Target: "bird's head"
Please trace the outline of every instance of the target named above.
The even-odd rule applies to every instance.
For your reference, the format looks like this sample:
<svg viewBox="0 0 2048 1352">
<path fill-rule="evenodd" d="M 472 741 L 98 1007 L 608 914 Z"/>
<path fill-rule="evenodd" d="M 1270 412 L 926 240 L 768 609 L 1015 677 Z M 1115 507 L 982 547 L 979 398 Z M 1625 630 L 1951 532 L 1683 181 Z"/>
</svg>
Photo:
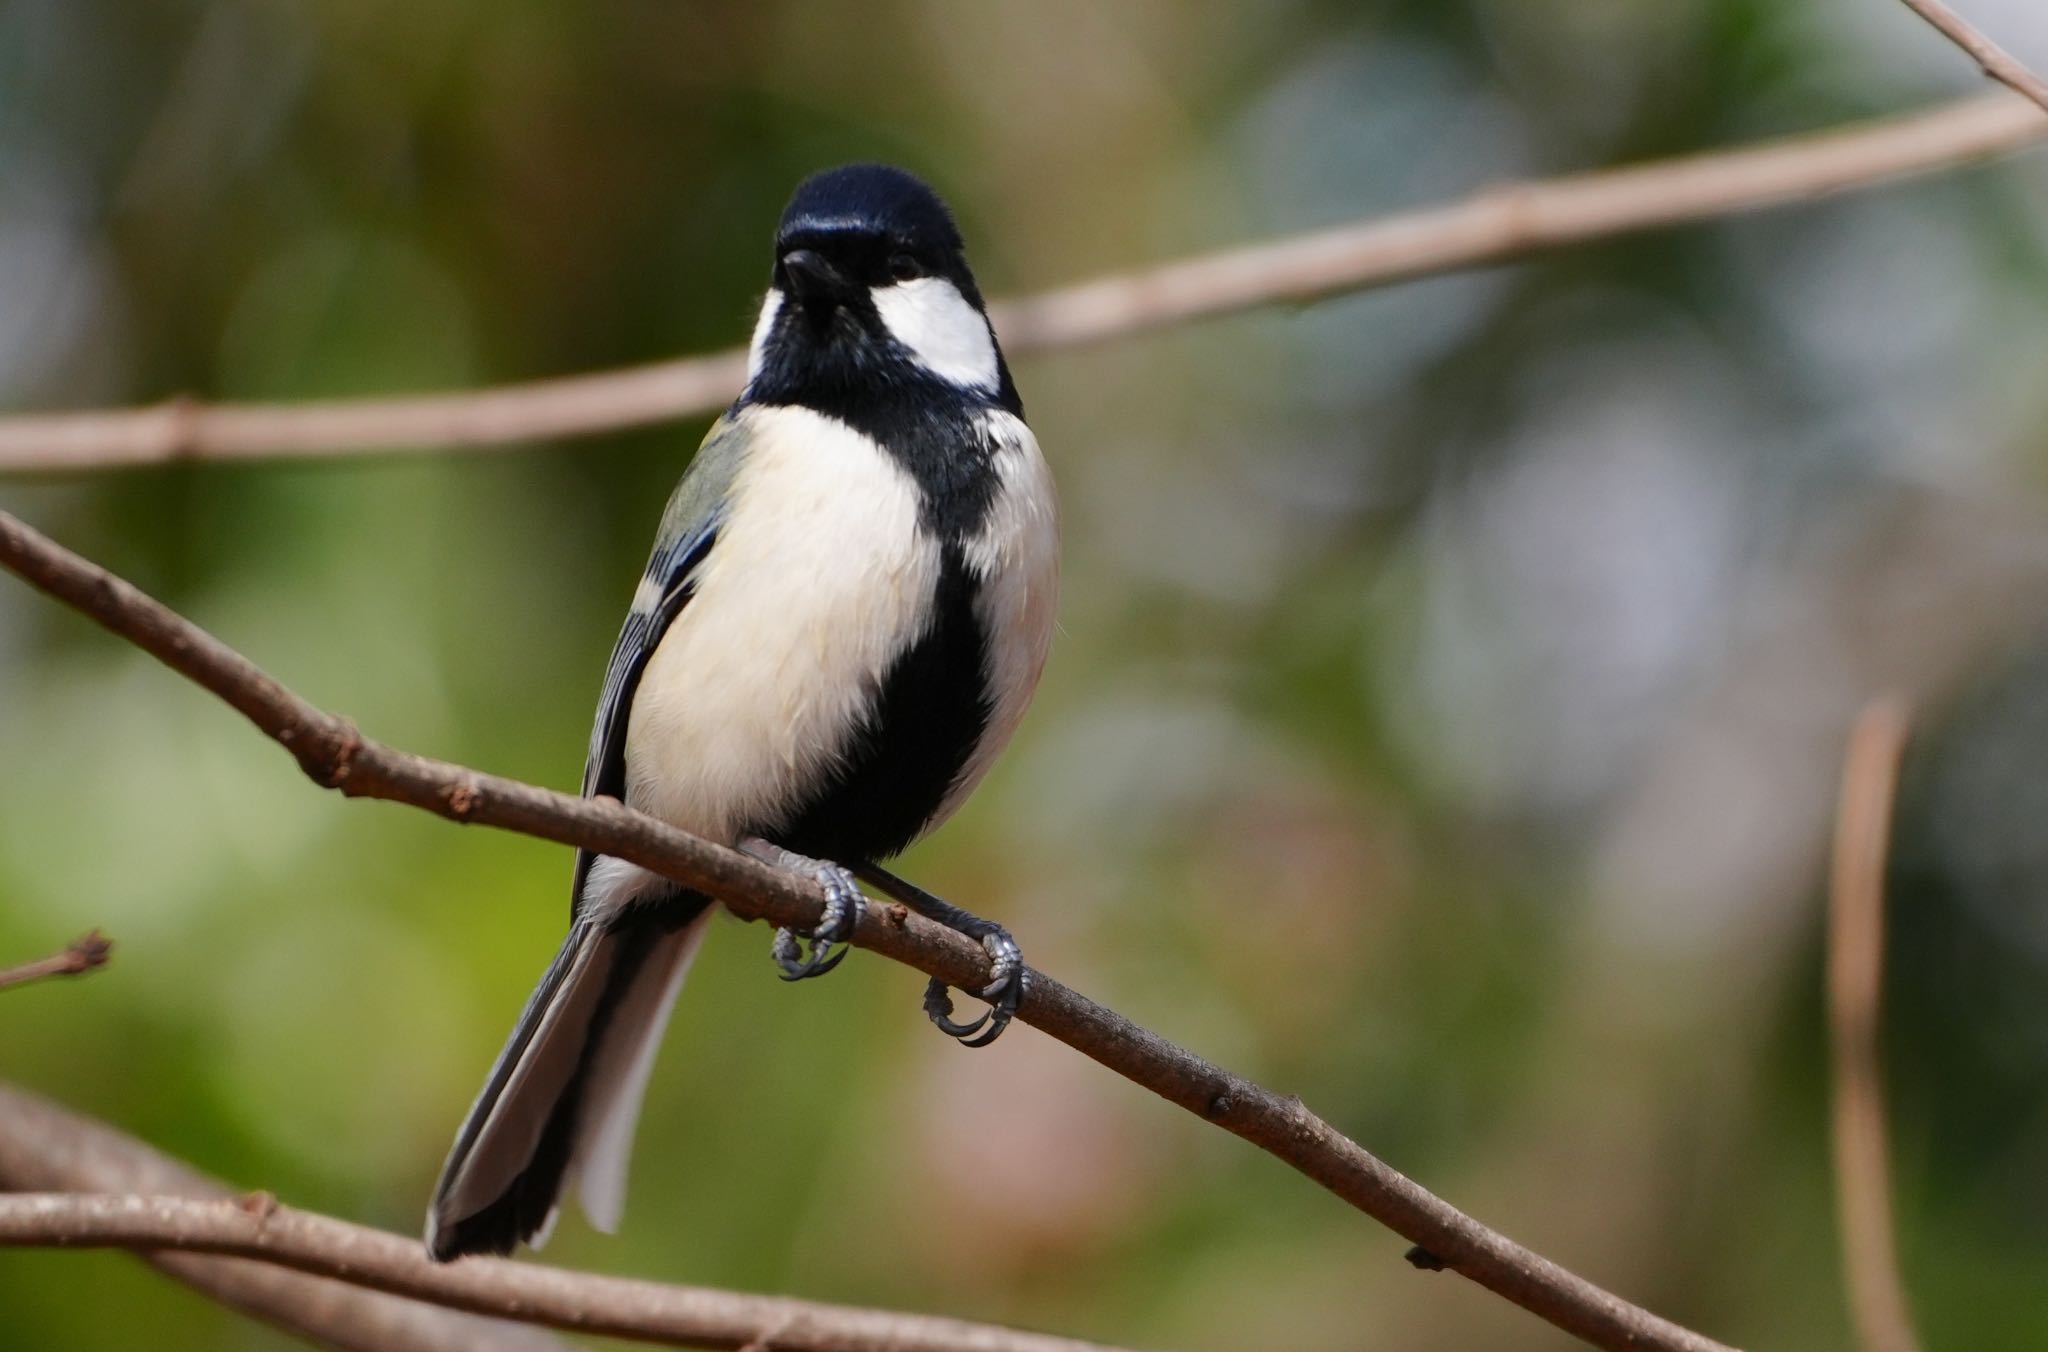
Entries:
<svg viewBox="0 0 2048 1352">
<path fill-rule="evenodd" d="M 951 214 L 936 193 L 915 176 L 887 165 L 856 164 L 819 172 L 799 184 L 777 228 L 772 282 L 754 335 L 749 386 L 755 399 L 802 401 L 807 394 L 932 381 L 993 399 L 1009 391 L 1009 381 Z"/>
</svg>

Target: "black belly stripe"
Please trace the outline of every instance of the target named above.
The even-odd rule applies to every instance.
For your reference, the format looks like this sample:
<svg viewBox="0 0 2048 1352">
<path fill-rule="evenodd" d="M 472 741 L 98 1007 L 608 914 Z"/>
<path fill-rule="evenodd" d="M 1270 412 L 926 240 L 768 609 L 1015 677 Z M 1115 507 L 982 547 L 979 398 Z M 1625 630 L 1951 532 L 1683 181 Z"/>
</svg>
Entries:
<svg viewBox="0 0 2048 1352">
<path fill-rule="evenodd" d="M 935 813 L 985 732 L 992 710 L 985 673 L 987 640 L 974 606 L 977 587 L 959 545 L 945 545 L 930 630 L 894 662 L 883 679 L 872 712 L 852 738 L 838 772 L 784 823 L 772 825 L 762 832 L 791 850 L 816 858 L 847 862 L 884 859 L 905 849 Z"/>
</svg>

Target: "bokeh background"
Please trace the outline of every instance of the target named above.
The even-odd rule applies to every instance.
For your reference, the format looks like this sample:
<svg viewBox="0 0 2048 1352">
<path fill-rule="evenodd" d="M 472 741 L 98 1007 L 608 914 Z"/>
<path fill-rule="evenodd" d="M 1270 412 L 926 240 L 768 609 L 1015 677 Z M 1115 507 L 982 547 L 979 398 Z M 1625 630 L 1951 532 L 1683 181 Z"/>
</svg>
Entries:
<svg viewBox="0 0 2048 1352">
<path fill-rule="evenodd" d="M 991 784 L 906 871 L 1015 927 L 1034 961 L 1162 1032 L 1287 1092 L 1489 1222 L 1657 1310 L 1745 1346 L 1846 1349 L 1826 1144 L 1820 883 L 1844 726 L 1870 693 L 1902 688 L 1921 706 L 1900 804 L 1886 1034 L 1905 1276 L 1931 1346 L 1989 1352 L 2048 1344 L 2048 167 L 2040 154 L 1879 192 L 1020 363 L 1019 382 L 1065 493 L 1067 584 L 1062 633 L 1036 710 Z M 539 0 L 8 0 L 0 5 L 0 408 L 374 394 L 533 378 L 728 346 L 746 334 L 782 198 L 802 173 L 847 158 L 889 158 L 928 174 L 955 202 L 991 294 L 1444 199 L 1491 183 L 1729 144 L 1904 108 L 1978 87 L 1965 59 L 1888 0 L 1410 0 L 1406 3 L 543 3 Z M 22 587 L 0 579 L 0 956 L 22 960 L 102 924 L 121 946 L 104 974 L 0 995 L 0 1072 L 247 1187 L 410 1232 L 451 1133 L 565 921 L 568 852 L 323 794 L 212 699 Z M 1265 1157 L 1025 1029 L 971 1056 L 924 1025 L 915 974 L 871 958 L 800 989 L 773 980 L 764 929 L 716 930 L 663 1051 L 618 1238 L 566 1219 L 547 1258 L 617 1272 L 955 1313 L 1159 1348 L 1561 1348 L 1563 1337 L 1463 1282 L 1411 1273 L 1399 1241 Z M 575 785 L 601 667 L 666 492 L 703 431 L 697 422 L 550 448 L 0 480 L 0 503 L 182 607 L 312 698 L 395 744 L 557 786 Z M 20 1349 L 287 1345 L 115 1255 L 0 1253 L 1 1340 Z M 1974 0 L 1972 17 L 2048 68 L 2048 10 L 2033 0 Z"/>
</svg>

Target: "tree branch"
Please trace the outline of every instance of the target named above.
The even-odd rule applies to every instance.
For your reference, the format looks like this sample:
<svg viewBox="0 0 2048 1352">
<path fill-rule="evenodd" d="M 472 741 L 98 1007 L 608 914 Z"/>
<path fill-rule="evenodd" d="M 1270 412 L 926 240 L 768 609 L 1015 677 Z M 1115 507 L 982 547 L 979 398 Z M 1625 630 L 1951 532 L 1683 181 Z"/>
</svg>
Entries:
<svg viewBox="0 0 2048 1352">
<path fill-rule="evenodd" d="M 949 1319 L 570 1272 L 529 1263 L 479 1257 L 445 1265 L 432 1263 L 417 1240 L 281 1206 L 267 1196 L 215 1201 L 136 1195 L 0 1194 L 0 1246 L 105 1247 L 218 1255 L 250 1259 L 469 1312 L 511 1318 L 568 1330 L 680 1347 L 726 1349 L 773 1346 L 778 1352 L 1118 1352 L 1102 1345 Z"/>
<path fill-rule="evenodd" d="M 173 1275 L 279 1324 L 338 1346 L 411 1352 L 566 1352 L 558 1340 L 505 1319 L 689 1347 L 771 1346 L 782 1352 L 1119 1352 L 1101 1345 L 949 1319 L 605 1277 L 489 1259 L 446 1265 L 429 1262 L 417 1240 L 282 1207 L 266 1195 L 229 1197 L 227 1189 L 92 1119 L 80 1117 L 25 1092 L 0 1085 L 0 1246 L 135 1248 Z M 266 1283 L 275 1303 L 260 1307 L 194 1277 L 240 1273 L 243 1290 Z M 336 1306 L 351 1317 L 336 1323 Z"/>
<path fill-rule="evenodd" d="M 1832 1048 L 1833 1140 L 1841 1256 L 1855 1326 L 1866 1352 L 1915 1352 L 1919 1350 L 1898 1267 L 1878 1039 L 1884 944 L 1884 878 L 1900 765 L 1908 734 L 1908 715 L 1903 701 L 1887 697 L 1866 704 L 1853 725 L 1844 764 L 1833 859 L 1827 967 L 1828 1007 Z"/>
<path fill-rule="evenodd" d="M 0 512 L 0 564 L 129 640 L 228 702 L 291 752 L 311 779 L 345 793 L 406 803 L 458 821 L 492 825 L 629 860 L 719 898 L 735 915 L 795 927 L 814 926 L 823 909 L 816 883 L 772 869 L 607 800 L 577 798 L 385 747 L 360 736 L 348 722 L 307 704 L 217 639 L 120 579 Z M 1723 1345 L 1632 1305 L 1467 1216 L 1354 1143 L 1303 1105 L 1229 1073 L 1035 971 L 1017 1016 L 1141 1086 L 1257 1145 L 1478 1283 L 1597 1347 L 1665 1352 L 1727 1352 Z M 982 947 L 899 906 L 865 908 L 852 942 L 963 988 L 979 988 L 991 978 Z"/>
<path fill-rule="evenodd" d="M 298 1336 L 348 1352 L 571 1352 L 566 1343 L 534 1327 L 469 1315 L 255 1262 L 160 1250 L 138 1256 L 166 1275 L 229 1306 Z M 0 1084 L 0 1191 L 146 1192 L 209 1199 L 227 1199 L 228 1187 L 97 1121 L 69 1112 L 34 1095 Z"/>
<path fill-rule="evenodd" d="M 62 950 L 49 956 L 10 968 L 0 969 L 0 990 L 51 977 L 79 975 L 102 966 L 107 963 L 113 944 L 95 929 L 74 940 Z"/>
<path fill-rule="evenodd" d="M 992 316 L 1011 356 L 1092 344 L 1200 318 L 1280 303 L 1301 303 L 1406 279 L 1517 258 L 1547 249 L 1827 196 L 2002 154 L 2048 138 L 2048 117 L 2002 93 L 1963 100 L 1916 113 L 1740 149 L 1491 189 L 1451 204 L 1132 270 L 997 305 Z M 207 405 L 185 398 L 150 408 L 0 417 L 0 471 L 72 471 L 188 459 L 261 459 L 426 447 L 476 449 L 598 433 L 714 411 L 734 397 L 744 380 L 745 354 L 730 351 L 618 370 L 466 392 L 279 404 Z"/>
<path fill-rule="evenodd" d="M 1906 5 L 1972 57 L 1989 78 L 2007 86 L 2048 112 L 2048 83 L 1970 24 L 1940 0 L 1902 0 Z"/>
</svg>

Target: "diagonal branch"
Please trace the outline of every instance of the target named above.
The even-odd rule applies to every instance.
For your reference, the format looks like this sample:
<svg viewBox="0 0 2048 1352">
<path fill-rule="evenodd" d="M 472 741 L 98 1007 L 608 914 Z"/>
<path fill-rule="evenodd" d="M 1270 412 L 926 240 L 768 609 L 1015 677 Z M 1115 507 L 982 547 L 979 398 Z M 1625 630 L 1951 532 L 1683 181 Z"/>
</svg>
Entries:
<svg viewBox="0 0 2048 1352">
<path fill-rule="evenodd" d="M 454 820 L 492 825 L 626 859 L 717 897 L 736 915 L 792 927 L 813 927 L 823 908 L 817 885 L 689 835 L 609 799 L 577 798 L 382 746 L 359 735 L 350 723 L 305 703 L 228 646 L 124 581 L 0 512 L 0 565 L 128 639 L 229 703 L 292 752 L 311 779 L 347 794 L 404 802 Z M 1457 1210 L 1352 1141 L 1292 1096 L 1282 1096 L 1222 1069 L 1035 971 L 1017 1016 L 1152 1092 L 1252 1142 L 1419 1246 L 1441 1263 L 1597 1347 L 1665 1352 L 1727 1352 L 1723 1345 L 1628 1303 Z M 853 942 L 962 988 L 978 989 L 991 979 L 982 947 L 899 906 L 865 908 Z"/>
<path fill-rule="evenodd" d="M 29 983 L 50 977 L 79 975 L 102 966 L 108 961 L 113 944 L 95 929 L 74 940 L 62 950 L 49 956 L 13 967 L 0 970 L 0 990 Z"/>
<path fill-rule="evenodd" d="M 1910 729 L 1903 701 L 1883 697 L 1867 704 L 1854 723 L 1845 757 L 1833 855 L 1827 953 L 1828 1012 L 1832 1046 L 1833 1134 L 1841 1255 L 1855 1325 L 1866 1352 L 1919 1352 L 1898 1266 L 1878 1037 L 1884 946 L 1884 877 L 1901 761 Z"/>
<path fill-rule="evenodd" d="M 772 1346 L 783 1352 L 1116 1352 L 1100 1345 L 949 1319 L 572 1273 L 535 1264 L 478 1259 L 448 1266 L 427 1261 L 418 1241 L 279 1206 L 263 1194 L 242 1197 L 102 1124 L 0 1083 L 0 1246 L 131 1247 L 170 1274 L 283 1327 L 343 1348 L 396 1352 L 566 1352 L 557 1339 L 505 1319 L 691 1347 Z"/>
<path fill-rule="evenodd" d="M 267 1197 L 221 1200 L 139 1195 L 0 1194 L 0 1247 L 118 1248 L 226 1256 L 252 1260 L 472 1313 L 505 1316 L 557 1328 L 671 1346 L 718 1349 L 775 1348 L 779 1352 L 1119 1352 L 1103 1345 L 950 1319 L 581 1273 L 501 1259 L 473 1258 L 451 1266 L 433 1263 L 416 1240 L 282 1206 Z"/>
<path fill-rule="evenodd" d="M 1974 59 L 1987 77 L 2005 85 L 2048 111 L 2048 83 L 1965 20 L 1941 0 L 1904 0 L 1905 4 Z"/>
<path fill-rule="evenodd" d="M 464 1314 L 261 1263 L 164 1250 L 141 1253 L 140 1258 L 167 1276 L 226 1305 L 300 1337 L 345 1352 L 570 1352 L 568 1345 L 537 1328 Z M 226 1186 L 95 1120 L 67 1111 L 24 1091 L 0 1083 L 0 1194 L 11 1191 L 143 1192 L 218 1200 L 231 1196 Z"/>
<path fill-rule="evenodd" d="M 1275 304 L 1301 303 L 1421 276 L 1513 259 L 1563 246 L 1845 193 L 1898 177 L 1943 169 L 2013 151 L 2048 138 L 2048 117 L 2017 99 L 1996 93 L 1905 115 L 1726 151 L 1490 189 L 1450 204 L 1122 272 L 1000 304 L 991 313 L 1011 356 L 1093 344 L 1192 320 Z M 616 370 L 463 392 L 279 404 L 208 405 L 182 398 L 151 408 L 0 417 L 0 471 L 73 471 L 188 459 L 261 459 L 428 447 L 475 449 L 600 433 L 715 411 L 734 397 L 744 380 L 745 353 L 729 351 Z"/>
</svg>

